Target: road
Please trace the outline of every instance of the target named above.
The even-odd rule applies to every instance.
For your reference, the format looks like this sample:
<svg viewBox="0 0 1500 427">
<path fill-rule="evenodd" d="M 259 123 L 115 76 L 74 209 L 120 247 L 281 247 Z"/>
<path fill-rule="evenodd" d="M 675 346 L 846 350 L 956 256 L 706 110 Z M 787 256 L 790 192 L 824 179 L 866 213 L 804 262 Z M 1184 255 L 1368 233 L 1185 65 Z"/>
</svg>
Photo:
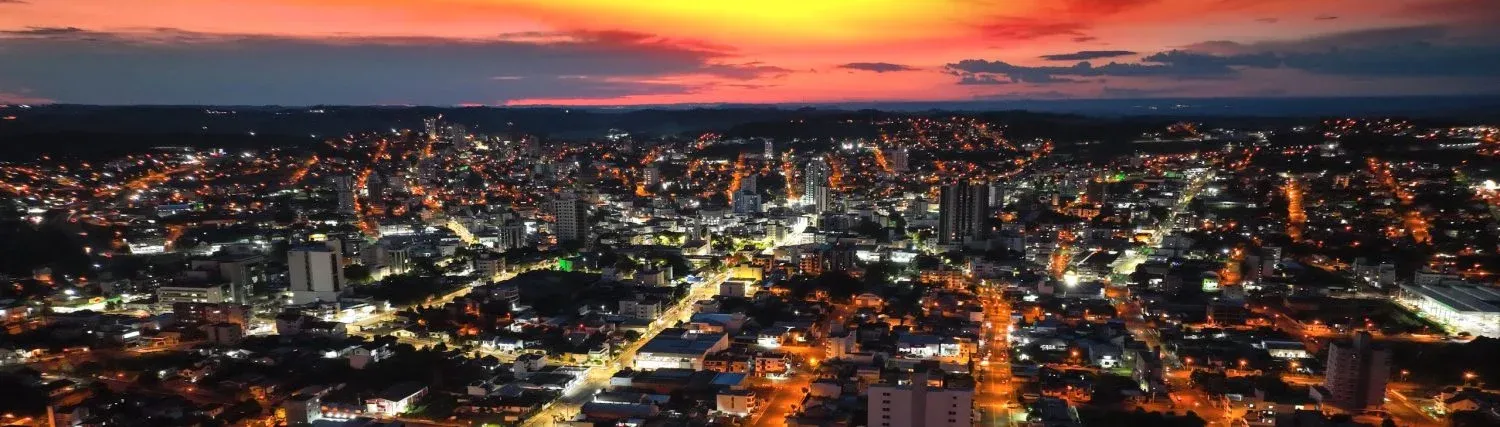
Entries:
<svg viewBox="0 0 1500 427">
<path fill-rule="evenodd" d="M 815 375 L 810 371 L 808 372 L 799 372 L 784 380 L 772 381 L 769 385 L 773 391 L 763 398 L 760 412 L 753 415 L 747 425 L 758 426 L 778 426 L 785 425 L 786 417 L 792 413 L 795 406 L 800 405 L 806 396 L 805 390 L 811 385 Z M 821 352 L 821 346 L 811 351 Z"/>
<path fill-rule="evenodd" d="M 1188 183 L 1181 198 L 1169 211 L 1166 218 L 1162 221 L 1158 225 L 1149 235 L 1146 247 L 1154 249 L 1159 248 L 1162 238 L 1171 232 L 1175 226 L 1178 217 L 1181 213 L 1203 188 L 1205 184 L 1214 178 L 1215 173 L 1211 171 L 1195 177 Z M 1115 275 L 1127 276 L 1135 272 L 1138 265 L 1144 262 L 1148 255 L 1143 251 L 1131 251 L 1116 261 L 1113 271 Z"/>
<path fill-rule="evenodd" d="M 1392 383 L 1391 388 L 1387 392 L 1387 401 L 1383 408 L 1391 414 L 1394 421 L 1401 426 L 1424 427 L 1436 427 L 1446 425 L 1443 421 L 1429 416 L 1425 411 L 1421 410 L 1419 404 L 1397 389 L 1398 383 Z M 1380 425 L 1379 420 L 1375 420 L 1374 425 Z M 1368 422 L 1368 420 L 1359 420 Z"/>
<path fill-rule="evenodd" d="M 693 286 L 687 296 L 679 300 L 666 310 L 661 318 L 651 324 L 645 334 L 639 339 L 629 344 L 609 363 L 599 366 L 592 366 L 585 371 L 583 381 L 564 392 L 562 396 L 545 406 L 521 424 L 530 427 L 550 426 L 558 422 L 572 419 L 580 413 L 582 405 L 592 400 L 593 396 L 607 387 L 612 376 L 631 364 L 634 356 L 641 346 L 659 334 L 662 330 L 689 319 L 693 313 L 692 309 L 694 302 L 712 298 L 718 291 L 720 286 L 729 276 L 727 271 L 718 273 L 710 278 Z"/>
<path fill-rule="evenodd" d="M 1010 426 L 1012 419 L 1012 408 L 1015 404 L 1015 388 L 1009 359 L 1008 336 L 1012 312 L 1009 302 L 1003 298 L 1003 294 L 993 286 L 980 286 L 979 296 L 984 309 L 986 324 L 985 322 L 976 379 L 977 394 L 974 406 L 980 415 L 979 426 Z"/>
</svg>

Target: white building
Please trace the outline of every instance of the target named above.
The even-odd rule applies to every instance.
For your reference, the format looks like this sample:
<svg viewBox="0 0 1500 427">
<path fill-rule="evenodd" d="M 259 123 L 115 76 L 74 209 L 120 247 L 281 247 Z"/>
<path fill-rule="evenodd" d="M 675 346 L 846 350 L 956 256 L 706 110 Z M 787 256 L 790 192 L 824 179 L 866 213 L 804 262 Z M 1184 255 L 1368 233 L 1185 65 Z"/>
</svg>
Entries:
<svg viewBox="0 0 1500 427">
<path fill-rule="evenodd" d="M 1487 286 L 1459 283 L 1422 285 L 1424 284 L 1403 285 L 1398 300 L 1429 318 L 1447 326 L 1451 332 L 1467 332 L 1476 336 L 1500 337 L 1500 290 Z"/>
<path fill-rule="evenodd" d="M 623 316 L 652 320 L 660 317 L 662 313 L 663 303 L 660 299 L 652 298 L 645 298 L 638 300 L 623 300 L 619 301 L 619 314 Z"/>
<path fill-rule="evenodd" d="M 820 157 L 811 160 L 804 171 L 804 185 L 802 199 L 804 205 L 813 206 L 816 212 L 821 212 L 827 209 L 828 199 L 828 185 L 831 172 L 831 167 Z"/>
<path fill-rule="evenodd" d="M 722 295 L 741 298 L 753 296 L 759 288 L 755 281 L 747 280 L 726 280 L 720 284 L 719 294 Z"/>
<path fill-rule="evenodd" d="M 498 254 L 487 252 L 479 254 L 475 259 L 474 264 L 475 270 L 481 278 L 487 281 L 496 280 L 503 272 L 505 268 L 505 259 Z"/>
<path fill-rule="evenodd" d="M 748 416 L 756 411 L 758 402 L 756 396 L 752 391 L 746 390 L 726 390 L 717 394 L 716 399 L 716 410 L 721 413 L 737 416 Z"/>
<path fill-rule="evenodd" d="M 633 368 L 639 370 L 649 370 L 670 368 L 703 370 L 703 362 L 708 354 L 726 350 L 730 344 L 726 333 L 707 333 L 678 328 L 670 328 L 663 331 L 640 348 L 633 362 Z"/>
<path fill-rule="evenodd" d="M 228 301 L 229 295 L 225 288 L 224 284 L 216 283 L 207 283 L 203 284 L 185 284 L 157 287 L 158 303 L 164 306 L 169 306 L 178 302 L 201 303 L 222 303 Z"/>
<path fill-rule="evenodd" d="M 290 250 L 288 254 L 288 266 L 290 278 L 290 288 L 293 304 L 305 304 L 317 301 L 336 301 L 345 287 L 345 281 L 338 252 L 322 246 L 309 246 Z"/>
<path fill-rule="evenodd" d="M 416 382 L 407 382 L 394 385 L 381 392 L 377 397 L 366 399 L 367 413 L 378 416 L 393 417 L 407 412 L 414 403 L 428 392 L 427 386 Z"/>
<path fill-rule="evenodd" d="M 585 202 L 574 193 L 566 192 L 553 201 L 556 221 L 554 225 L 553 230 L 559 242 L 568 241 L 588 241 L 588 216 Z"/>
<path fill-rule="evenodd" d="M 972 425 L 973 403 L 974 398 L 973 381 L 959 378 L 943 378 L 940 372 L 934 373 L 919 367 L 917 372 L 912 373 L 910 380 L 871 385 L 867 394 L 869 401 L 866 425 L 872 427 L 895 427 L 916 426 L 939 427 L 967 427 Z"/>
<path fill-rule="evenodd" d="M 762 207 L 762 203 L 760 195 L 751 190 L 742 190 L 734 193 L 733 208 L 736 215 L 748 215 L 761 212 Z"/>
<path fill-rule="evenodd" d="M 891 151 L 889 158 L 889 164 L 893 172 L 899 173 L 908 171 L 909 155 L 909 151 L 905 148 L 898 148 Z"/>
</svg>

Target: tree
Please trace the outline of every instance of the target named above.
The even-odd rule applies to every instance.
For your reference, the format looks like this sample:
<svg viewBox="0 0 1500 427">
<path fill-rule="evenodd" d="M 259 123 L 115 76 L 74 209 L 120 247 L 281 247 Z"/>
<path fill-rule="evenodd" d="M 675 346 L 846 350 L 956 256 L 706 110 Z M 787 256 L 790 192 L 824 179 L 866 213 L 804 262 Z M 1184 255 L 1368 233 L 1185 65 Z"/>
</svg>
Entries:
<svg viewBox="0 0 1500 427">
<path fill-rule="evenodd" d="M 369 283 L 372 279 L 372 274 L 368 266 L 360 264 L 352 264 L 345 267 L 343 271 L 345 278 L 357 284 L 362 284 Z"/>
<path fill-rule="evenodd" d="M 891 262 L 881 261 L 866 265 L 864 273 L 864 278 L 871 289 L 876 289 L 891 284 L 893 279 L 900 271 L 900 267 Z"/>
<path fill-rule="evenodd" d="M 147 388 L 152 388 L 160 385 L 161 379 L 154 372 L 146 372 L 137 376 L 134 385 L 138 387 Z"/>
</svg>

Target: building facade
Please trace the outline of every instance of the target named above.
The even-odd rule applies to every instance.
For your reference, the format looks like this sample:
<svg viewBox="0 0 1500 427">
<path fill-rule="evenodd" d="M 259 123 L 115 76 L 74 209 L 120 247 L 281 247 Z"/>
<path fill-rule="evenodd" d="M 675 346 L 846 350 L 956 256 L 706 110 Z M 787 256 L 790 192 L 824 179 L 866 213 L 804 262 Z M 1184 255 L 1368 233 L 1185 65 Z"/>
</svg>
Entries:
<svg viewBox="0 0 1500 427">
<path fill-rule="evenodd" d="M 309 246 L 290 250 L 288 254 L 288 266 L 290 278 L 290 288 L 293 304 L 304 304 L 317 301 L 336 301 L 346 285 L 338 252 L 332 250 L 324 246 Z"/>
<path fill-rule="evenodd" d="M 1366 332 L 1359 332 L 1351 341 L 1334 343 L 1329 349 L 1324 387 L 1331 393 L 1331 403 L 1335 406 L 1348 411 L 1354 411 L 1382 407 L 1390 368 L 1390 351 L 1382 345 L 1374 342 L 1372 336 Z"/>
<path fill-rule="evenodd" d="M 912 373 L 909 381 L 871 385 L 867 394 L 869 401 L 866 425 L 872 427 L 897 427 L 916 426 L 939 427 L 968 427 L 974 425 L 972 420 L 974 393 L 972 381 L 965 381 L 946 378 L 939 373 L 920 366 L 917 371 Z"/>
<path fill-rule="evenodd" d="M 938 244 L 943 245 L 966 242 L 983 238 L 987 235 L 989 204 L 988 188 L 961 183 L 942 187 L 939 211 Z"/>
</svg>

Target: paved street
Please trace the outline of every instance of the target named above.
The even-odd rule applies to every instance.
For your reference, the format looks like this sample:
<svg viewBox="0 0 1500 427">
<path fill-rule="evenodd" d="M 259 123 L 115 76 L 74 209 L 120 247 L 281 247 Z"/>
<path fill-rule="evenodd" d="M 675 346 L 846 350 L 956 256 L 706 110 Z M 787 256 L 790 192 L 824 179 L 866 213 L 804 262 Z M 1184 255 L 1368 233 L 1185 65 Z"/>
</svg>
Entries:
<svg viewBox="0 0 1500 427">
<path fill-rule="evenodd" d="M 590 402 L 594 395 L 608 387 L 610 378 L 624 367 L 630 366 L 635 354 L 644 343 L 652 339 L 664 329 L 689 319 L 693 313 L 692 308 L 694 302 L 711 298 L 718 293 L 719 287 L 728 277 L 728 272 L 721 272 L 692 287 L 688 295 L 668 308 L 660 319 L 652 324 L 642 338 L 626 346 L 613 361 L 602 366 L 591 367 L 586 370 L 584 380 L 525 421 L 523 426 L 551 426 L 557 422 L 571 419 L 579 413 L 583 404 Z"/>
<path fill-rule="evenodd" d="M 991 286 L 980 286 L 979 296 L 984 307 L 986 323 L 982 338 L 983 342 L 977 369 L 977 385 L 975 407 L 979 414 L 979 426 L 1009 426 L 1014 408 L 1017 404 L 1015 396 L 1015 383 L 1011 373 L 1011 367 L 1009 359 L 1008 332 L 1011 325 L 1011 308 L 1009 302 L 1004 299 L 999 289 Z"/>
</svg>

